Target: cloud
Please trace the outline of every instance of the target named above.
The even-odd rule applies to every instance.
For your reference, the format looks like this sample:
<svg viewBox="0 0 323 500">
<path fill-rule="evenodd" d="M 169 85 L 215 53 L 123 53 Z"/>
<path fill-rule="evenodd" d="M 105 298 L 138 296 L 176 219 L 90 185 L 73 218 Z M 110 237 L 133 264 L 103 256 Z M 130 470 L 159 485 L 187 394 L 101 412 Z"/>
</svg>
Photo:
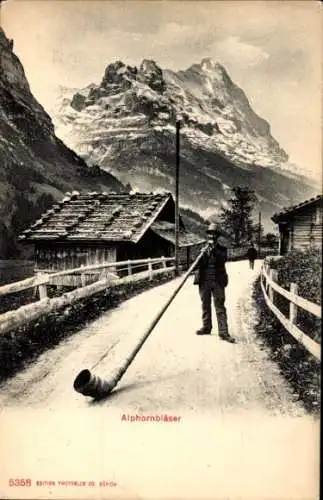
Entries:
<svg viewBox="0 0 323 500">
<path fill-rule="evenodd" d="M 214 51 L 216 55 L 216 59 L 221 60 L 225 64 L 230 63 L 230 65 L 246 67 L 253 67 L 257 66 L 269 58 L 269 54 L 263 49 L 252 44 L 243 42 L 238 36 L 230 36 L 214 45 Z"/>
</svg>

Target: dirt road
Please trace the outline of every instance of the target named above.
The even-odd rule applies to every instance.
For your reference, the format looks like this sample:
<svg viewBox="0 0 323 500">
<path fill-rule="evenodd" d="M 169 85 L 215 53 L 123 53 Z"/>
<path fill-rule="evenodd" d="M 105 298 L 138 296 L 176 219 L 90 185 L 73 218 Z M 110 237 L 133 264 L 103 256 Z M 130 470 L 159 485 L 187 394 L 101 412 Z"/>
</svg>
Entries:
<svg viewBox="0 0 323 500">
<path fill-rule="evenodd" d="M 0 446 L 1 476 L 0 492 L 12 498 L 51 496 L 55 498 L 184 498 L 240 498 L 244 499 L 259 498 L 316 498 L 318 487 L 318 423 L 301 407 L 253 331 L 255 313 L 251 297 L 252 284 L 260 270 L 260 261 L 256 262 L 255 270 L 249 270 L 247 261 L 228 263 L 229 283 L 227 290 L 227 305 L 231 335 L 238 339 L 235 345 L 219 340 L 215 325 L 212 336 L 197 337 L 194 332 L 200 325 L 200 304 L 197 287 L 189 280 L 167 311 L 110 397 L 97 404 L 73 391 L 73 379 L 81 369 L 94 367 L 94 372 L 103 377 L 118 365 L 165 302 L 181 278 L 143 293 L 125 302 L 115 310 L 108 312 L 56 348 L 45 353 L 34 364 L 1 387 L 0 401 L 2 409 L 0 424 L 5 438 Z M 33 485 L 28 488 L 8 487 L 9 478 L 31 477 Z M 95 481 L 95 486 L 58 485 L 58 481 Z M 56 482 L 51 486 L 37 486 L 36 480 Z M 103 480 L 116 482 L 116 486 L 99 486 Z"/>
</svg>

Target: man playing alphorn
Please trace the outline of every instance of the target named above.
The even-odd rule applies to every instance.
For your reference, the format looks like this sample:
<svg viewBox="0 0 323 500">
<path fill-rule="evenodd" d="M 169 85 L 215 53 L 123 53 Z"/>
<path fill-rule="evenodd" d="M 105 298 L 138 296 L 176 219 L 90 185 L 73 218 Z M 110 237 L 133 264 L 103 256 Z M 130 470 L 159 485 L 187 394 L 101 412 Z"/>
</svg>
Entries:
<svg viewBox="0 0 323 500">
<path fill-rule="evenodd" d="M 227 250 L 220 239 L 221 236 L 227 236 L 224 232 L 218 225 L 211 223 L 207 231 L 210 243 L 207 251 L 199 262 L 198 269 L 195 275 L 194 283 L 199 285 L 199 291 L 202 307 L 202 320 L 203 326 L 196 333 L 199 335 L 206 335 L 211 334 L 212 328 L 211 297 L 213 297 L 218 327 L 218 333 L 220 338 L 234 344 L 235 340 L 229 334 L 228 330 L 227 315 L 225 304 L 225 288 L 228 283 L 228 277 L 225 266 L 227 258 Z"/>
</svg>

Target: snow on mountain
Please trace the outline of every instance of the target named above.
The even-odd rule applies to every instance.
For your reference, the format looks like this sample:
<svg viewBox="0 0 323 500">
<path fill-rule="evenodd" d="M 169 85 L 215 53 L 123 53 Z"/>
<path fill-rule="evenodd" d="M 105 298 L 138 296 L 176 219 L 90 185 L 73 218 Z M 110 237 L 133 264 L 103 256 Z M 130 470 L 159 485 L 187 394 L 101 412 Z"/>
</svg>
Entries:
<svg viewBox="0 0 323 500">
<path fill-rule="evenodd" d="M 138 68 L 130 66 L 118 61 L 108 65 L 99 84 L 92 83 L 83 89 L 62 89 L 55 107 L 51 112 L 58 136 L 74 149 L 90 164 L 96 164 L 114 175 L 122 182 L 130 182 L 132 187 L 143 190 L 174 189 L 175 141 L 175 124 L 178 119 L 181 123 L 181 194 L 183 204 L 201 213 L 216 213 L 230 196 L 228 186 L 247 185 L 255 189 L 261 209 L 268 221 L 273 212 L 290 203 L 296 202 L 313 193 L 313 188 L 306 178 L 287 168 L 288 156 L 271 134 L 269 124 L 253 111 L 245 94 L 232 80 L 222 65 L 207 58 L 183 71 L 162 70 L 154 61 L 144 59 Z"/>
<path fill-rule="evenodd" d="M 312 171 L 301 166 L 288 160 L 286 162 L 282 163 L 274 167 L 270 167 L 274 170 L 277 170 L 284 173 L 288 177 L 299 180 L 302 179 L 304 183 L 309 183 L 314 186 L 318 184 L 316 183 L 321 181 L 318 179 L 318 175 L 316 171 Z"/>
</svg>

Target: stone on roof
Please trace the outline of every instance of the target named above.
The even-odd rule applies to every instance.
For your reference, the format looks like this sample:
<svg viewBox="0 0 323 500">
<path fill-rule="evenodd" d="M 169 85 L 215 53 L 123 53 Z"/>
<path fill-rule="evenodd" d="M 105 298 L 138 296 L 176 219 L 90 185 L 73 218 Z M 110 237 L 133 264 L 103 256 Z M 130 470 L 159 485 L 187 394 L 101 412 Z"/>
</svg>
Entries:
<svg viewBox="0 0 323 500">
<path fill-rule="evenodd" d="M 22 233 L 20 239 L 26 242 L 33 242 L 42 240 L 61 241 L 96 241 L 107 242 L 128 241 L 137 242 L 150 226 L 171 197 L 170 193 L 149 194 L 143 193 L 130 194 L 126 193 L 81 193 L 74 191 L 71 193 L 67 193 L 63 200 L 57 203 L 29 228 Z"/>
</svg>

